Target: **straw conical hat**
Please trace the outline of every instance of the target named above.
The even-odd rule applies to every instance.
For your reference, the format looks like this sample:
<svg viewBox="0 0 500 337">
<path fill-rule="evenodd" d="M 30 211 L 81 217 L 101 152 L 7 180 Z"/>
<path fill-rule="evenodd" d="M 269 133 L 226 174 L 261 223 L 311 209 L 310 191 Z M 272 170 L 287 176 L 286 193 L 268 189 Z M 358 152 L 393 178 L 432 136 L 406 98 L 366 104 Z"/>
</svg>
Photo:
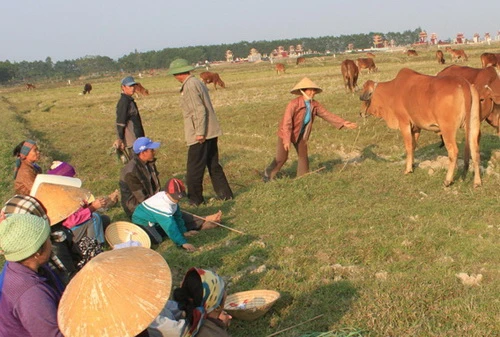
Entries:
<svg viewBox="0 0 500 337">
<path fill-rule="evenodd" d="M 82 336 L 90 337 L 95 336 L 103 337 L 128 336 L 135 336 L 144 330 L 158 315 L 165 305 L 169 297 L 172 283 L 170 268 L 162 256 L 153 250 L 142 247 L 129 247 L 105 252 L 98 255 L 87 263 L 75 276 L 67 286 L 60 301 L 58 311 L 58 326 L 65 337 Z"/>
<path fill-rule="evenodd" d="M 321 93 L 322 91 L 322 89 L 307 77 L 304 77 L 301 81 L 294 86 L 294 88 L 290 91 L 293 95 L 294 94 L 300 95 L 301 94 L 300 90 L 303 89 L 302 90 L 310 88 L 318 90 L 317 91 L 317 93 Z"/>
<path fill-rule="evenodd" d="M 65 219 L 79 209 L 84 204 L 88 202 L 91 195 L 89 191 L 78 187 L 47 183 L 41 183 L 36 192 L 35 196 L 44 206 L 47 210 L 47 214 L 51 226 Z"/>
</svg>

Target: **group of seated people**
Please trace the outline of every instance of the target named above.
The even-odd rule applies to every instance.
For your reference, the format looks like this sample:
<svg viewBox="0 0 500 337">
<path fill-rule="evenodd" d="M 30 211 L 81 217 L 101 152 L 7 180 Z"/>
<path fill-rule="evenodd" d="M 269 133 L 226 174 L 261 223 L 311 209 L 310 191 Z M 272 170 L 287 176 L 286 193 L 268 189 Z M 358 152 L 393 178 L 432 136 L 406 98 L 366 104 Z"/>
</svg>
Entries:
<svg viewBox="0 0 500 337">
<path fill-rule="evenodd" d="M 4 255 L 6 262 L 0 275 L 0 336 L 62 336 L 57 319 L 58 304 L 65 288 L 71 281 L 94 257 L 103 252 L 105 243 L 104 232 L 111 221 L 109 217 L 97 211 L 116 203 L 118 195 L 115 191 L 108 197 L 90 199 L 63 219 L 51 219 L 42 201 L 31 194 L 36 177 L 43 172 L 37 164 L 41 156 L 36 141 L 26 140 L 13 149 L 16 157 L 15 184 L 16 195 L 6 202 L 0 214 L 0 254 Z M 160 235 L 158 243 L 167 237 L 177 245 L 189 251 L 197 250 L 194 246 L 186 239 L 202 230 L 216 227 L 221 218 L 221 211 L 203 218 L 181 211 L 178 202 L 186 195 L 184 185 L 180 179 L 170 178 L 162 190 L 155 164 L 154 150 L 161 145 L 141 136 L 133 145 L 135 155 L 123 169 L 120 179 L 121 202 L 125 212 L 135 224 L 142 226 L 152 236 L 155 232 Z M 207 305 L 201 269 L 192 269 L 187 273 L 182 286 L 174 291 L 174 302 L 169 301 L 149 329 L 143 331 L 137 336 L 229 336 L 225 331 L 231 318 L 222 311 L 223 304 L 224 282 L 219 290 L 217 307 L 199 310 Z M 47 174 L 69 177 L 76 177 L 76 171 L 69 163 L 55 161 Z M 209 271 L 203 271 L 204 275 L 212 275 L 221 280 L 219 276 Z M 56 194 L 58 198 L 64 198 L 64 194 Z"/>
</svg>

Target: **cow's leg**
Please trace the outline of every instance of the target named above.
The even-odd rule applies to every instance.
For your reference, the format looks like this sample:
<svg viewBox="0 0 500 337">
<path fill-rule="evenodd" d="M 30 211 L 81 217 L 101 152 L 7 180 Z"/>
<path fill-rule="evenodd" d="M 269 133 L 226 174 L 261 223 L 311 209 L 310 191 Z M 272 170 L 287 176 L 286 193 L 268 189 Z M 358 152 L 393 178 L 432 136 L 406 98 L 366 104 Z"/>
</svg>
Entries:
<svg viewBox="0 0 500 337">
<path fill-rule="evenodd" d="M 413 172 L 414 152 L 414 138 L 411 130 L 411 126 L 409 125 L 401 125 L 400 123 L 400 129 L 404 142 L 406 153 L 406 167 L 404 173 L 406 174 L 411 173 Z"/>
<path fill-rule="evenodd" d="M 442 138 L 448 153 L 449 163 L 448 169 L 444 183 L 445 186 L 450 186 L 453 182 L 453 178 L 455 170 L 457 164 L 458 148 L 456 141 L 456 136 L 455 131 L 451 131 L 441 130 Z"/>
</svg>

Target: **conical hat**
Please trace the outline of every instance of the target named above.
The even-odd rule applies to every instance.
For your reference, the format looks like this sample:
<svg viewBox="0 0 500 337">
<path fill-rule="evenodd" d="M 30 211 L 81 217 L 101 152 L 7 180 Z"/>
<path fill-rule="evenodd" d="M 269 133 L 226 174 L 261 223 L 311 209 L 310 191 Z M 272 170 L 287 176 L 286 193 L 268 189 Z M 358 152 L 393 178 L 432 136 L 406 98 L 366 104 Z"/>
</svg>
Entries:
<svg viewBox="0 0 500 337">
<path fill-rule="evenodd" d="M 91 260 L 75 275 L 66 288 L 60 301 L 58 311 L 58 326 L 65 337 L 80 336 L 90 337 L 95 336 L 135 336 L 144 330 L 158 315 L 165 305 L 169 297 L 172 285 L 171 272 L 169 266 L 161 255 L 150 249 L 142 247 L 131 247 L 103 252 Z"/>
<path fill-rule="evenodd" d="M 296 84 L 292 90 L 290 91 L 293 95 L 294 94 L 300 95 L 301 94 L 300 90 L 303 89 L 302 90 L 310 88 L 318 90 L 317 91 L 317 93 L 321 93 L 322 91 L 322 89 L 308 78 L 306 77 L 304 77 L 300 82 Z"/>
<path fill-rule="evenodd" d="M 72 186 L 63 185 L 48 183 L 41 183 L 36 192 L 35 197 L 43 204 L 47 211 L 47 215 L 51 226 L 65 219 L 79 209 L 83 204 L 87 203 L 91 195 L 89 191 L 84 189 Z"/>
</svg>

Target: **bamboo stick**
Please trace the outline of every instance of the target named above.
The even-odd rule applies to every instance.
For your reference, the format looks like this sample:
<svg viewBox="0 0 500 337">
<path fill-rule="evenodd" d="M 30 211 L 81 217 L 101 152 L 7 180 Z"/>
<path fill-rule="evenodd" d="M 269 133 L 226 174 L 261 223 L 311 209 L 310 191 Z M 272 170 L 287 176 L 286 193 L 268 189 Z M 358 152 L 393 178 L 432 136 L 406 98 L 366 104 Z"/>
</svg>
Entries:
<svg viewBox="0 0 500 337">
<path fill-rule="evenodd" d="M 231 231 L 233 231 L 243 235 L 245 235 L 245 233 L 241 231 L 234 229 L 230 227 L 226 226 L 214 221 L 209 221 L 210 222 L 215 224 L 220 227 L 222 227 Z M 201 219 L 207 221 L 206 219 L 200 216 L 196 215 L 184 210 L 181 211 L 196 218 Z"/>
</svg>

